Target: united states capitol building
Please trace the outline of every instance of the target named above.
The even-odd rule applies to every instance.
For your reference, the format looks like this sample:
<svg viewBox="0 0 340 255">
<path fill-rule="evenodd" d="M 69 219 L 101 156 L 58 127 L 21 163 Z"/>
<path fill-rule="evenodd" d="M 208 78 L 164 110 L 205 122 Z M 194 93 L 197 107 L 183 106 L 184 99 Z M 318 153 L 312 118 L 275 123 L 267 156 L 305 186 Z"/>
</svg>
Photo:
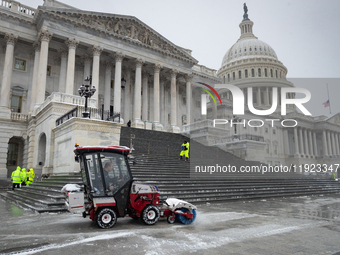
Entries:
<svg viewBox="0 0 340 255">
<path fill-rule="evenodd" d="M 318 163 L 337 163 L 340 156 L 340 115 L 311 117 L 298 112 L 294 105 L 288 105 L 287 116 L 280 115 L 280 106 L 271 116 L 255 116 L 245 104 L 245 114 L 237 117 L 233 113 L 233 97 L 228 89 L 217 89 L 221 102 L 207 99 L 207 115 L 201 113 L 202 101 L 206 94 L 201 88 L 207 89 L 203 84 L 233 84 L 242 90 L 245 97 L 249 97 L 247 88 L 252 88 L 253 106 L 257 109 L 269 109 L 273 102 L 273 88 L 294 87 L 286 78 L 288 70 L 279 59 L 273 48 L 255 36 L 254 23 L 248 17 L 246 9 L 240 25 L 240 37 L 218 61 L 222 60 L 221 69 L 214 70 L 199 64 L 198 60 L 193 57 L 191 50 L 180 47 L 158 33 L 137 17 L 81 10 L 54 0 L 44 0 L 44 4 L 36 9 L 11 0 L 2 0 L 0 8 L 0 46 L 0 141 L 0 178 L 7 178 L 17 165 L 28 168 L 33 167 L 37 173 L 65 173 L 74 171 L 74 160 L 72 151 L 76 142 L 85 145 L 119 145 L 120 127 L 131 120 L 131 127 L 184 134 L 207 145 L 215 145 L 248 160 L 256 160 L 272 165 L 296 165 Z M 88 76 L 90 89 L 93 85 L 96 91 L 88 101 L 91 118 L 80 118 L 86 98 L 79 96 L 78 90 Z M 214 119 L 235 120 L 236 125 L 214 125 Z M 299 124 L 295 127 L 283 127 L 280 122 L 285 119 L 293 119 Z M 295 98 L 295 93 L 288 93 L 287 98 Z M 271 123 L 268 119 L 280 120 Z M 252 119 L 252 126 L 247 124 Z"/>
</svg>

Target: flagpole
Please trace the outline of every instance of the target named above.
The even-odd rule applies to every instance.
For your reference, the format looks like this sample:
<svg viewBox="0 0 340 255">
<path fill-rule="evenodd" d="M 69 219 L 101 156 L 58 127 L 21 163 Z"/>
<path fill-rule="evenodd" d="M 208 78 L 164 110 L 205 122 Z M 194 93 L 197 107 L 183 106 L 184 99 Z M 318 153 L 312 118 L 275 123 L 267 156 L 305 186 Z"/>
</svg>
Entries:
<svg viewBox="0 0 340 255">
<path fill-rule="evenodd" d="M 328 95 L 329 105 L 330 115 L 331 113 L 331 109 L 330 98 L 329 94 L 328 83 L 327 84 L 327 91 Z"/>
</svg>

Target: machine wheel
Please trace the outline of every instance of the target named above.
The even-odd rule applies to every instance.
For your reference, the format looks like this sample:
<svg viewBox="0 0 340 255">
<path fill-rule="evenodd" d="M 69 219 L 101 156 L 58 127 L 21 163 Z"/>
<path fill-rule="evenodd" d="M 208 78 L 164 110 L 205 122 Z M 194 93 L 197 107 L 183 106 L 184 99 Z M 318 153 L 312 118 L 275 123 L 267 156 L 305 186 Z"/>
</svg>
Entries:
<svg viewBox="0 0 340 255">
<path fill-rule="evenodd" d="M 175 222 L 176 218 L 174 213 L 173 213 L 167 217 L 167 221 L 169 224 L 173 224 Z"/>
<path fill-rule="evenodd" d="M 96 215 L 95 220 L 97 224 L 100 228 L 110 228 L 114 226 L 117 220 L 116 214 L 113 209 L 109 208 L 104 208 L 97 212 Z"/>
<path fill-rule="evenodd" d="M 194 209 L 192 210 L 193 216 L 193 218 L 189 219 L 184 215 L 177 214 L 176 217 L 181 223 L 186 224 L 190 224 L 195 220 L 196 216 L 196 210 Z M 189 212 L 189 210 L 185 208 L 182 208 L 181 211 L 184 212 Z"/>
<path fill-rule="evenodd" d="M 160 216 L 160 212 L 157 206 L 153 205 L 149 205 L 145 207 L 142 213 L 142 220 L 145 224 L 150 225 L 151 225 L 155 224 L 158 220 Z"/>
</svg>

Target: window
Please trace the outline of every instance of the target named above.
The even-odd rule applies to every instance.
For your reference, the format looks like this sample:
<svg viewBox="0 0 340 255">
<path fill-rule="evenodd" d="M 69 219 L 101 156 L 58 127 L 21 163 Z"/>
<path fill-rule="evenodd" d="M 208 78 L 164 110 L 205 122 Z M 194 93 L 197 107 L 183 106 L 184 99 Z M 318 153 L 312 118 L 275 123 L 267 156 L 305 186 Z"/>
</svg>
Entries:
<svg viewBox="0 0 340 255">
<path fill-rule="evenodd" d="M 11 111 L 14 112 L 21 113 L 21 110 L 22 98 L 23 97 L 19 96 L 12 95 L 11 104 Z"/>
<path fill-rule="evenodd" d="M 239 79 L 241 79 L 241 71 L 238 72 L 239 76 Z"/>
<path fill-rule="evenodd" d="M 240 48 L 239 52 L 241 55 L 242 52 Z"/>
<path fill-rule="evenodd" d="M 255 46 L 255 51 L 257 51 L 257 48 Z"/>
<path fill-rule="evenodd" d="M 235 72 L 233 72 L 233 80 L 235 80 Z"/>
<path fill-rule="evenodd" d="M 244 52 L 246 52 L 247 51 L 245 47 Z"/>
<path fill-rule="evenodd" d="M 235 50 L 235 55 L 237 55 L 237 50 Z"/>
<path fill-rule="evenodd" d="M 258 77 L 261 77 L 261 70 L 262 69 L 258 68 Z"/>
<path fill-rule="evenodd" d="M 260 52 L 262 52 L 262 48 L 261 47 L 259 48 Z"/>
<path fill-rule="evenodd" d="M 270 69 L 271 77 L 273 77 L 273 71 L 274 70 Z"/>
<path fill-rule="evenodd" d="M 51 66 L 47 66 L 47 76 L 51 76 Z"/>
<path fill-rule="evenodd" d="M 184 95 L 182 99 L 182 104 L 185 105 L 186 105 L 186 97 Z"/>
<path fill-rule="evenodd" d="M 267 77 L 267 69 L 265 67 L 265 77 Z"/>
<path fill-rule="evenodd" d="M 276 134 L 276 130 L 274 128 L 273 130 L 273 134 L 275 135 Z"/>
<path fill-rule="evenodd" d="M 268 166 L 269 165 L 272 165 L 272 161 L 267 161 Z"/>
<path fill-rule="evenodd" d="M 254 69 L 251 70 L 252 74 L 252 77 L 255 77 L 255 73 Z"/>
<path fill-rule="evenodd" d="M 18 157 L 18 153 L 19 145 L 16 143 L 9 143 L 8 146 L 7 161 L 7 165 L 10 166 L 16 166 L 17 164 Z"/>
<path fill-rule="evenodd" d="M 168 117 L 168 124 L 171 124 L 171 114 L 169 112 Z M 197 108 L 197 103 L 196 106 Z"/>
<path fill-rule="evenodd" d="M 269 155 L 269 144 L 267 143 L 265 147 L 267 155 L 268 153 Z M 268 164 L 269 164 L 269 163 L 268 162 Z"/>
<path fill-rule="evenodd" d="M 248 70 L 246 68 L 245 73 L 245 78 L 248 78 Z"/>
<path fill-rule="evenodd" d="M 196 100 L 195 103 L 196 108 L 200 108 L 201 106 L 201 102 L 198 100 Z"/>
<path fill-rule="evenodd" d="M 266 53 L 266 48 L 264 46 L 264 50 Z"/>
<path fill-rule="evenodd" d="M 275 70 L 276 78 L 278 78 L 278 74 L 277 70 Z"/>
<path fill-rule="evenodd" d="M 252 48 L 250 48 L 249 50 L 251 53 L 252 49 Z"/>
<path fill-rule="evenodd" d="M 277 155 L 277 146 L 278 145 L 274 144 L 274 154 Z"/>
<path fill-rule="evenodd" d="M 114 90 L 114 79 L 111 79 L 110 85 L 112 90 L 113 88 Z"/>
<path fill-rule="evenodd" d="M 268 128 L 265 128 L 265 133 L 268 133 Z"/>
<path fill-rule="evenodd" d="M 233 55 L 232 51 L 230 56 L 234 56 Z"/>
<path fill-rule="evenodd" d="M 15 58 L 15 67 L 13 67 L 17 70 L 26 71 L 26 61 L 21 59 Z"/>
<path fill-rule="evenodd" d="M 230 74 L 228 74 L 228 82 L 230 82 Z"/>
</svg>

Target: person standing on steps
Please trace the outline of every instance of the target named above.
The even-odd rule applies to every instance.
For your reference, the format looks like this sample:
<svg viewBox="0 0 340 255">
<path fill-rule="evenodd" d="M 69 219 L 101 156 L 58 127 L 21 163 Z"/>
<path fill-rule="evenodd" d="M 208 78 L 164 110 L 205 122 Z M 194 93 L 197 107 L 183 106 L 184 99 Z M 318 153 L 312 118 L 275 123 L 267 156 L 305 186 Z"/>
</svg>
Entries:
<svg viewBox="0 0 340 255">
<path fill-rule="evenodd" d="M 28 187 L 30 183 L 31 184 L 33 181 L 35 177 L 35 174 L 33 168 L 30 168 L 28 173 L 27 174 L 27 180 L 26 184 Z"/>
<path fill-rule="evenodd" d="M 15 188 L 20 188 L 20 184 L 22 183 L 22 174 L 21 169 L 18 165 L 16 169 L 16 170 L 12 172 L 11 179 L 13 184 L 12 188 L 13 192 Z"/>
<path fill-rule="evenodd" d="M 26 170 L 25 168 L 22 168 L 22 173 L 21 178 L 22 182 L 22 186 L 26 186 L 27 179 L 27 175 Z"/>
<path fill-rule="evenodd" d="M 189 142 L 185 141 L 184 142 L 181 146 L 182 151 L 181 149 L 181 151 L 179 160 L 181 160 L 183 156 L 185 157 L 185 161 L 189 160 Z"/>
</svg>

